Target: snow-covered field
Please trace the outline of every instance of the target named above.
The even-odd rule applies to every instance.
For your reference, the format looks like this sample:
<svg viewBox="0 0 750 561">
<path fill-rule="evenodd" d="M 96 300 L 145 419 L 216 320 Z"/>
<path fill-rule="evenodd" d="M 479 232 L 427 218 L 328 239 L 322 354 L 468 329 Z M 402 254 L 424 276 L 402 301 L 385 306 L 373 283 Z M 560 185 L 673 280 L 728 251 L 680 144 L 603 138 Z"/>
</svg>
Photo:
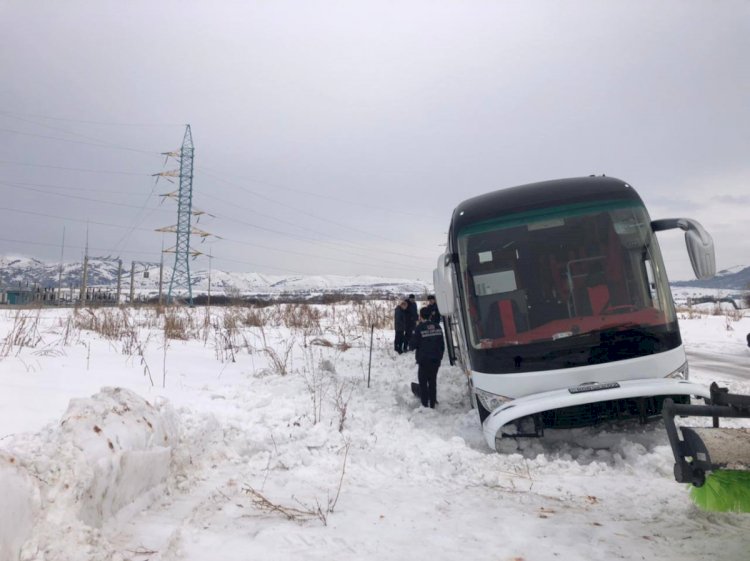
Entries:
<svg viewBox="0 0 750 561">
<path fill-rule="evenodd" d="M 685 487 L 673 481 L 671 452 L 661 423 L 548 432 L 544 440 L 525 440 L 515 453 L 495 454 L 486 446 L 460 370 L 444 365 L 439 374 L 439 408 L 423 410 L 407 388 L 416 375 L 412 354 L 397 356 L 392 350 L 392 330 L 376 328 L 368 388 L 370 318 L 391 316 L 390 303 L 351 306 L 273 307 L 250 311 L 234 309 L 186 310 L 165 320 L 172 334 L 189 334 L 186 340 L 165 338 L 164 319 L 149 311 L 0 311 L 0 560 L 317 560 L 452 559 L 527 561 L 623 559 L 632 560 L 750 560 L 750 515 L 703 513 L 691 503 Z M 728 384 L 732 391 L 750 394 L 750 351 L 745 344 L 750 318 L 682 313 L 680 322 L 688 354 L 696 357 L 690 374 L 695 381 Z"/>
</svg>

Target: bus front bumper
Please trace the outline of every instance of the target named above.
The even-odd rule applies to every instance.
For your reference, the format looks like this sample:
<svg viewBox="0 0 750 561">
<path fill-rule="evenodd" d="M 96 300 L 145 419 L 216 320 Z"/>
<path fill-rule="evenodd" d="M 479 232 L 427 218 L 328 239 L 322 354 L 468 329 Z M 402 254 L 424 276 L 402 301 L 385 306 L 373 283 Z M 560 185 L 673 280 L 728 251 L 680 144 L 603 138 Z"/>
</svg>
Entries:
<svg viewBox="0 0 750 561">
<path fill-rule="evenodd" d="M 538 436 L 544 428 L 544 424 L 540 425 L 543 413 L 564 410 L 577 427 L 596 424 L 598 419 L 577 419 L 569 416 L 584 411 L 589 404 L 600 404 L 633 400 L 639 404 L 644 403 L 643 398 L 656 398 L 660 401 L 667 397 L 680 396 L 710 398 L 709 387 L 684 380 L 664 378 L 665 379 L 640 379 L 606 383 L 584 384 L 563 389 L 528 395 L 511 401 L 493 410 L 483 423 L 483 432 L 486 440 L 491 448 L 497 450 L 497 441 L 507 436 Z M 531 433 L 522 427 L 519 433 L 516 421 L 522 420 L 533 428 Z M 660 410 L 647 412 L 649 417 L 661 414 Z M 642 418 L 645 412 L 641 411 Z"/>
</svg>

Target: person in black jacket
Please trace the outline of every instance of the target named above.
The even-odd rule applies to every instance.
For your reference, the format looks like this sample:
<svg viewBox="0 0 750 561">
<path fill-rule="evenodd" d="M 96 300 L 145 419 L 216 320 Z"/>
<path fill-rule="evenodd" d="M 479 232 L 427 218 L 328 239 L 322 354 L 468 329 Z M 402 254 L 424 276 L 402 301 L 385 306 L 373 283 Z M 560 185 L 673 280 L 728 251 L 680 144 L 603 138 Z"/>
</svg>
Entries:
<svg viewBox="0 0 750 561">
<path fill-rule="evenodd" d="M 408 304 L 407 300 L 403 299 L 396 307 L 394 311 L 394 327 L 395 333 L 394 348 L 397 353 L 401 354 L 407 350 L 409 340 L 407 332 L 407 326 Z"/>
<path fill-rule="evenodd" d="M 429 311 L 430 315 L 429 319 L 435 323 L 440 324 L 441 316 L 437 305 L 435 296 L 430 294 L 427 298 L 428 303 L 426 307 Z"/>
<path fill-rule="evenodd" d="M 415 328 L 418 322 L 419 316 L 417 310 L 417 305 L 414 293 L 410 294 L 406 300 L 407 304 L 406 329 L 407 332 L 408 350 L 414 350 L 410 343 L 413 336 Z"/>
<path fill-rule="evenodd" d="M 445 349 L 442 329 L 438 324 L 429 320 L 430 312 L 426 306 L 419 311 L 422 322 L 417 325 L 410 343 L 416 352 L 415 357 L 418 364 L 418 376 L 421 402 L 424 407 L 434 408 L 437 402 L 437 394 L 436 387 L 437 375 Z"/>
</svg>

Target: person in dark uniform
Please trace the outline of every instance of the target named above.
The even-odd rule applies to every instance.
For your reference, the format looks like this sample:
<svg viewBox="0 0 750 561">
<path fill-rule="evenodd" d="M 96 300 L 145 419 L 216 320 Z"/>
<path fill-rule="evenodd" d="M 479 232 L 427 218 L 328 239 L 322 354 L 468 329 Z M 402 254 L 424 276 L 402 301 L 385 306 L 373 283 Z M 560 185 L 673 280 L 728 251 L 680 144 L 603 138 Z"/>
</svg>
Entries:
<svg viewBox="0 0 750 561">
<path fill-rule="evenodd" d="M 429 295 L 427 299 L 428 303 L 426 306 L 430 313 L 429 319 L 435 323 L 440 324 L 441 316 L 437 305 L 435 295 Z"/>
<path fill-rule="evenodd" d="M 445 350 L 445 346 L 441 327 L 437 323 L 430 321 L 430 312 L 426 306 L 420 310 L 421 321 L 417 326 L 411 341 L 411 345 L 416 351 L 415 356 L 418 367 L 418 376 L 421 402 L 424 407 L 434 408 L 437 402 L 437 394 L 436 387 L 437 375 Z"/>
<path fill-rule="evenodd" d="M 407 350 L 409 339 L 407 332 L 408 301 L 404 299 L 399 302 L 394 311 L 394 327 L 395 333 L 394 348 L 397 353 L 401 354 Z"/>
<path fill-rule="evenodd" d="M 748 333 L 747 336 L 747 344 L 749 348 L 750 346 L 750 333 Z"/>
<path fill-rule="evenodd" d="M 407 304 L 406 329 L 407 333 L 408 350 L 414 350 L 410 343 L 413 336 L 415 328 L 418 322 L 419 317 L 417 307 L 416 299 L 414 294 L 410 294 L 406 300 Z"/>
</svg>

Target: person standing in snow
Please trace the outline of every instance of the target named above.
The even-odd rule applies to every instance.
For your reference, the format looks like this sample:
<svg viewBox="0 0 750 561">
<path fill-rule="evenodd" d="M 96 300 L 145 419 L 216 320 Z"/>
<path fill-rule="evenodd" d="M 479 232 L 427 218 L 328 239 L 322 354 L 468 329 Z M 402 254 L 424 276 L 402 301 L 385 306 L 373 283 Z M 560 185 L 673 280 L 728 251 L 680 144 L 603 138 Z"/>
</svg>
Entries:
<svg viewBox="0 0 750 561">
<path fill-rule="evenodd" d="M 394 345 L 395 351 L 399 354 L 401 354 L 407 350 L 409 339 L 407 329 L 408 301 L 404 299 L 399 302 L 394 311 L 394 324 L 395 336 Z"/>
<path fill-rule="evenodd" d="M 421 321 L 417 326 L 411 340 L 411 345 L 416 351 L 415 356 L 418 367 L 418 379 L 422 406 L 434 408 L 437 402 L 437 395 L 436 384 L 438 371 L 444 354 L 445 348 L 442 329 L 438 324 L 430 320 L 430 312 L 426 306 L 420 310 Z"/>
<path fill-rule="evenodd" d="M 410 294 L 407 299 L 407 311 L 406 322 L 407 340 L 409 345 L 408 350 L 414 350 L 411 345 L 411 340 L 413 336 L 415 328 L 417 324 L 419 316 L 417 310 L 417 306 L 415 296 L 414 294 Z"/>
<path fill-rule="evenodd" d="M 440 324 L 441 318 L 437 304 L 436 299 L 434 295 L 429 295 L 427 299 L 428 303 L 426 307 L 429 311 L 430 315 L 429 320 L 435 323 Z"/>
</svg>

